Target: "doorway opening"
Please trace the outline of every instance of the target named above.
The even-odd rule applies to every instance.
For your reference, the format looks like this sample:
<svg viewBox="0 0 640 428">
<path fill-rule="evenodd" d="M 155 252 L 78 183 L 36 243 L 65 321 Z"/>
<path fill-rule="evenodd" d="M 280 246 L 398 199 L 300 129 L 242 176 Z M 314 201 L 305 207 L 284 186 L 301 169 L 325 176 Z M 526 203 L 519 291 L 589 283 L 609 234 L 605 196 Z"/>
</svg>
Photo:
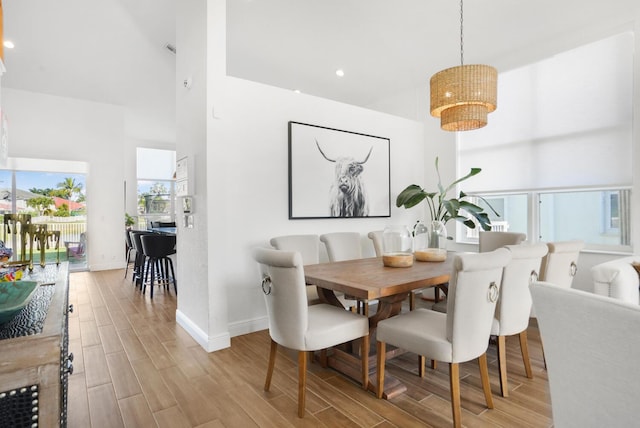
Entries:
<svg viewBox="0 0 640 428">
<path fill-rule="evenodd" d="M 10 261 L 18 261 L 25 257 L 30 258 L 33 263 L 54 263 L 68 261 L 70 271 L 80 271 L 88 269 L 87 259 L 88 251 L 86 189 L 86 164 L 82 163 L 29 159 L 27 163 L 12 159 L 14 165 L 7 169 L 0 169 L 0 212 L 3 229 L 0 238 L 12 254 Z M 23 248 L 26 235 L 13 230 L 7 220 L 17 215 L 28 218 L 33 229 L 31 235 L 45 234 L 31 243 L 29 253 L 25 255 L 17 249 Z M 37 165 L 44 169 L 39 170 L 30 168 L 31 164 Z M 30 236 L 29 241 L 34 241 Z"/>
</svg>

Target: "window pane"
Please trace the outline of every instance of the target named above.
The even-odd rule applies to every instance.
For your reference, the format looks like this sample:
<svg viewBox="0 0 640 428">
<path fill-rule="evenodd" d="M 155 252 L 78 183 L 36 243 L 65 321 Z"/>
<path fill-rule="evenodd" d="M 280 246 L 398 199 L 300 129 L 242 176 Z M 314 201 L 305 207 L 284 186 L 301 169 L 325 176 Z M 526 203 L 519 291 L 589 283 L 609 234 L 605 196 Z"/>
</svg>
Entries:
<svg viewBox="0 0 640 428">
<path fill-rule="evenodd" d="M 630 246 L 630 190 L 605 190 L 599 191 L 544 193 L 540 195 L 540 230 L 541 240 L 549 242 L 576 239 L 581 239 L 595 247 L 611 247 Z"/>
<path fill-rule="evenodd" d="M 492 226 L 492 230 L 527 233 L 528 215 L 528 211 L 527 194 L 512 194 L 508 195 L 499 195 L 483 196 L 483 199 L 476 198 L 474 203 L 483 208 L 490 218 Z M 470 242 L 474 242 L 478 239 L 479 229 L 469 229 L 463 226 L 466 230 L 465 241 Z M 498 215 L 493 212 L 496 211 Z"/>
<path fill-rule="evenodd" d="M 139 214 L 143 215 L 148 214 L 170 214 L 171 210 L 171 193 L 172 181 L 150 181 L 138 180 L 138 204 Z"/>
<path fill-rule="evenodd" d="M 172 150 L 166 150 L 142 148 L 137 148 L 137 178 L 150 180 L 157 179 L 163 179 L 165 180 L 174 178 L 176 167 L 176 152 Z"/>
</svg>

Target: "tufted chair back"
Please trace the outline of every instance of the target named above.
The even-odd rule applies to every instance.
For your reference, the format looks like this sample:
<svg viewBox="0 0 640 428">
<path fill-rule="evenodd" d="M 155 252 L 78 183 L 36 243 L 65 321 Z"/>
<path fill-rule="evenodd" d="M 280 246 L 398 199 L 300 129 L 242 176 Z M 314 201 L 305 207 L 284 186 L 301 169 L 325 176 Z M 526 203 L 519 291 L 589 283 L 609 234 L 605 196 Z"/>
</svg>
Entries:
<svg viewBox="0 0 640 428">
<path fill-rule="evenodd" d="M 331 262 L 357 259 L 362 258 L 362 250 L 360 240 L 360 234 L 356 232 L 337 232 L 320 235 L 320 239 L 326 246 L 328 257 Z"/>
<path fill-rule="evenodd" d="M 516 245 L 521 243 L 526 240 L 526 234 L 522 233 L 510 232 L 486 231 L 479 231 L 479 252 L 489 252 L 507 245 Z"/>
<path fill-rule="evenodd" d="M 540 281 L 549 282 L 564 288 L 570 288 L 577 270 L 577 263 L 580 251 L 584 248 L 584 242 L 580 240 L 567 241 L 547 243 L 548 249 L 548 254 L 543 258 L 539 278 Z"/>
<path fill-rule="evenodd" d="M 502 279 L 503 268 L 509 261 L 511 257 L 509 250 L 502 248 L 489 253 L 463 254 L 456 256 L 453 271 L 450 278 L 447 304 L 446 339 L 451 342 L 452 352 L 452 362 L 464 362 L 478 357 L 486 351 L 491 328 Z"/>
<path fill-rule="evenodd" d="M 288 235 L 275 237 L 270 240 L 270 244 L 275 248 L 279 250 L 290 251 L 296 251 L 300 253 L 302 257 L 303 264 L 315 264 L 319 263 L 319 249 L 320 241 L 318 235 L 312 234 L 308 234 L 304 235 Z"/>
<path fill-rule="evenodd" d="M 517 334 L 527 329 L 529 322 L 529 317 L 532 301 L 528 286 L 532 282 L 538 280 L 542 258 L 548 253 L 547 245 L 542 243 L 531 245 L 510 245 L 505 247 L 511 252 L 512 258 L 504 270 L 499 300 L 497 304 L 492 335 L 505 336 Z"/>
<path fill-rule="evenodd" d="M 296 251 L 300 253 L 304 265 L 319 263 L 319 249 L 320 243 L 318 235 L 312 234 L 306 234 L 304 235 L 288 235 L 275 237 L 270 240 L 270 244 L 276 249 L 286 251 Z M 316 286 L 312 284 L 307 284 L 306 291 L 308 304 L 313 305 L 321 302 Z"/>
<path fill-rule="evenodd" d="M 305 339 L 305 333 L 308 329 L 308 318 L 307 313 L 308 309 L 302 258 L 300 253 L 273 250 L 258 248 L 255 253 L 255 259 L 260 265 L 260 270 L 263 280 L 262 289 L 266 305 L 269 322 L 269 329 L 271 337 L 279 344 L 288 348 L 299 350 L 306 350 Z M 267 282 L 266 278 L 271 278 Z"/>
<path fill-rule="evenodd" d="M 530 286 L 533 301 L 537 311 L 540 334 L 543 339 L 553 416 L 553 426 L 558 427 L 629 427 L 638 425 L 637 398 L 640 393 L 640 366 L 636 358 L 640 353 L 640 344 L 635 333 L 640 330 L 640 306 L 576 289 L 559 287 L 551 283 L 536 282 Z"/>
<path fill-rule="evenodd" d="M 382 229 L 377 231 L 370 231 L 367 235 L 369 239 L 371 239 L 373 244 L 376 257 L 381 257 L 383 254 L 383 233 Z"/>
</svg>

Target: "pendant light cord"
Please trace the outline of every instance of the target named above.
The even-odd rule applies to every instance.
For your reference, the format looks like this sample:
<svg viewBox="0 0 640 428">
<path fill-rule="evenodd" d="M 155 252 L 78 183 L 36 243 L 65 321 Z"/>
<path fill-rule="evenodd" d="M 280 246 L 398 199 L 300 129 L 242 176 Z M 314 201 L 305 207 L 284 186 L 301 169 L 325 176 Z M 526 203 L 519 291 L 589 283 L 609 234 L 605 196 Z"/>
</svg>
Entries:
<svg viewBox="0 0 640 428">
<path fill-rule="evenodd" d="M 464 52 L 463 31 L 463 0 L 460 0 L 460 51 L 461 65 L 464 65 Z"/>
</svg>

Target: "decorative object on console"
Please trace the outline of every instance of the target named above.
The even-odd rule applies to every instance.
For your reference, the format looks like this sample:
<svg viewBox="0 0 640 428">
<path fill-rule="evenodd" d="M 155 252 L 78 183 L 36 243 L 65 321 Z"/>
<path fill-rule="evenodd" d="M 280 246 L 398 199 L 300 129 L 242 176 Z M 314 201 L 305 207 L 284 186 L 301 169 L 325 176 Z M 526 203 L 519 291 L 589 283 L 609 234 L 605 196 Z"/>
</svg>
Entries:
<svg viewBox="0 0 640 428">
<path fill-rule="evenodd" d="M 19 244 L 19 251 L 16 249 L 15 256 L 19 258 L 10 263 L 17 263 L 21 264 L 26 263 L 32 264 L 33 258 L 33 250 L 34 236 L 31 217 L 31 214 L 4 214 L 3 218 L 4 224 L 4 242 L 9 242 L 9 238 L 15 238 Z"/>
<path fill-rule="evenodd" d="M 491 66 L 478 64 L 464 65 L 463 34 L 463 1 L 460 0 L 460 59 L 461 65 L 443 70 L 433 75 L 430 81 L 430 95 L 431 115 L 441 119 L 441 129 L 448 131 L 463 131 L 477 129 L 483 127 L 487 124 L 487 115 L 495 110 L 497 106 L 497 70 Z"/>
<path fill-rule="evenodd" d="M 13 254 L 13 250 L 10 248 L 6 247 L 4 241 L 0 241 L 0 262 L 6 262 L 11 258 Z"/>
<path fill-rule="evenodd" d="M 36 290 L 38 283 L 35 281 L 12 281 L 10 282 L 0 282 L 0 326 L 8 321 L 9 321 L 28 304 Z"/>
</svg>

